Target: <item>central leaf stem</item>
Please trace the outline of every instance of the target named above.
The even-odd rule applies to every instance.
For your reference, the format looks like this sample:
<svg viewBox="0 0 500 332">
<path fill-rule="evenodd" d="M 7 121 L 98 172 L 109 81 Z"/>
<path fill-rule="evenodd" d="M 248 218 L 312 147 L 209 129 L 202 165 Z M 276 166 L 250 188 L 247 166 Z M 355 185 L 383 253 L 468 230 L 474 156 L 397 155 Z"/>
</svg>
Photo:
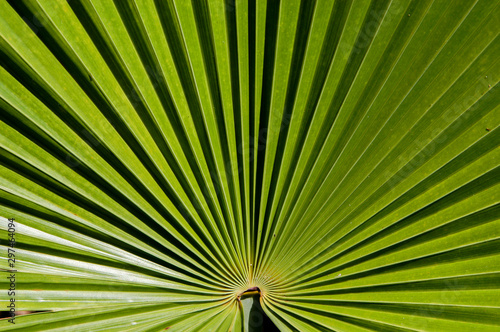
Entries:
<svg viewBox="0 0 500 332">
<path fill-rule="evenodd" d="M 254 286 L 256 287 L 251 287 L 239 294 L 237 298 L 239 302 L 240 300 L 241 302 L 241 296 L 242 296 L 247 293 L 257 292 L 256 291 L 260 294 L 261 294 L 261 292 L 259 288 L 260 287 Z"/>
</svg>

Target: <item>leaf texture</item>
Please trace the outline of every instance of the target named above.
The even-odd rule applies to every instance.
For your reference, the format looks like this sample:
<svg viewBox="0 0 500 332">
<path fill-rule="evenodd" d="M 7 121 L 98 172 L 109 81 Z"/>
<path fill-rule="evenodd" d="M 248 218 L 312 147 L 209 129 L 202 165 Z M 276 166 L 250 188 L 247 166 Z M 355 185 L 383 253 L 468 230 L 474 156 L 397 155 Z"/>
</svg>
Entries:
<svg viewBox="0 0 500 332">
<path fill-rule="evenodd" d="M 9 219 L 15 218 L 16 309 L 35 312 L 15 318 L 15 325 L 0 319 L 1 331 L 272 331 L 478 331 L 500 330 L 500 92 L 499 1 L 391 0 L 129 0 L 12 0 L 0 2 L 0 218 L 3 275 L 9 277 Z M 0 302 L 4 311 L 10 302 L 9 279 L 2 276 Z"/>
</svg>

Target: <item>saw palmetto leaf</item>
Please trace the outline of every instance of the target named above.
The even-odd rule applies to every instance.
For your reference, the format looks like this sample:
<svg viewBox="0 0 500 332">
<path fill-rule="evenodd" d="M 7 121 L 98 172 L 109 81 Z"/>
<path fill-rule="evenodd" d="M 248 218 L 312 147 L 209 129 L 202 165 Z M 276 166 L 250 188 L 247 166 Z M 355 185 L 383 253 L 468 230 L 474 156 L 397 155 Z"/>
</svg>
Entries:
<svg viewBox="0 0 500 332">
<path fill-rule="evenodd" d="M 427 0 L 192 0 L 10 0 L 0 2 L 0 210 L 2 276 L 0 302 L 5 312 L 14 297 L 16 310 L 32 313 L 0 319 L 1 331 L 495 331 L 500 330 L 500 129 L 500 75 L 499 1 L 461 1 Z M 9 218 L 15 218 L 15 243 L 9 241 Z M 15 273 L 15 295 L 8 295 L 9 286 Z M 15 264 L 9 265 L 9 248 L 15 250 Z"/>
</svg>

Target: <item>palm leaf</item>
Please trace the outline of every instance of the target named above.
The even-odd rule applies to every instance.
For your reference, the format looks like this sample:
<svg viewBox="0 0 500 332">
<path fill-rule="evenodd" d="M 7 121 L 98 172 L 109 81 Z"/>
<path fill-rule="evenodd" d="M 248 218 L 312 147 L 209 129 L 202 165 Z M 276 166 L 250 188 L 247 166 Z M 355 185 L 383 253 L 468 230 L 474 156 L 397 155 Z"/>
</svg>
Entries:
<svg viewBox="0 0 500 332">
<path fill-rule="evenodd" d="M 1 304 L 4 311 L 11 302 L 9 275 L 15 273 L 15 308 L 33 313 L 0 321 L 1 331 L 269 331 L 276 327 L 282 331 L 495 331 L 500 329 L 500 173 L 499 164 L 499 1 L 324 0 L 254 1 L 115 0 L 14 0 L 0 2 L 0 219 L 2 253 Z M 7 241 L 12 223 L 6 218 L 14 218 L 15 243 Z M 15 264 L 8 260 L 8 248 L 15 250 Z"/>
</svg>

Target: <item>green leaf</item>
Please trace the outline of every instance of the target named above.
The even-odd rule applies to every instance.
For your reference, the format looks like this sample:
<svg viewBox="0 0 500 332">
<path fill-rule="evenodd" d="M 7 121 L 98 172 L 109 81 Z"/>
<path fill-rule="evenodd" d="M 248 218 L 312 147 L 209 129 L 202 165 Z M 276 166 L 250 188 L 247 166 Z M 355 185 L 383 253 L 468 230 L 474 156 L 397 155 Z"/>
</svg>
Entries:
<svg viewBox="0 0 500 332">
<path fill-rule="evenodd" d="M 0 2 L 0 233 L 1 331 L 497 331 L 500 327 L 500 92 L 499 1 L 391 0 L 255 0 L 130 0 L 9 0 Z M 16 319 L 10 319 L 10 303 L 15 303 Z"/>
</svg>

